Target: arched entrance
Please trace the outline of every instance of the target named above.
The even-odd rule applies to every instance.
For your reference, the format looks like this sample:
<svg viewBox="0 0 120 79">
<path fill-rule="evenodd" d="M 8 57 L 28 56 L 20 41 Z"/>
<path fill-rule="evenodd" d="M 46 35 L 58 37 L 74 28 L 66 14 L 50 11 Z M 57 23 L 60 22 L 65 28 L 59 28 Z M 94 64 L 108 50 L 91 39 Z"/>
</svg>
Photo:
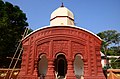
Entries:
<svg viewBox="0 0 120 79">
<path fill-rule="evenodd" d="M 55 60 L 55 69 L 56 75 L 58 79 L 65 78 L 67 71 L 67 62 L 65 56 L 62 54 L 60 54 L 60 56 L 59 54 Z"/>
<path fill-rule="evenodd" d="M 48 61 L 45 55 L 41 55 L 43 56 L 40 56 L 38 63 L 38 79 L 43 79 L 46 75 L 48 67 Z"/>
<path fill-rule="evenodd" d="M 75 75 L 77 79 L 83 79 L 84 71 L 84 64 L 82 59 L 84 58 L 80 55 L 76 55 L 75 58 L 74 63 L 74 67 Z"/>
</svg>

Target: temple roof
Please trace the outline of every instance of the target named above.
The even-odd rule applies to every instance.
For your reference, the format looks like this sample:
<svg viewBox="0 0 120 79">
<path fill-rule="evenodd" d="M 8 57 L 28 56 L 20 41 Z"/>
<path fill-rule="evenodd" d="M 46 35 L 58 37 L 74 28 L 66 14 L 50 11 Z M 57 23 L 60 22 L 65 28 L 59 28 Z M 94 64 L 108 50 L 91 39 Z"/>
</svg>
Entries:
<svg viewBox="0 0 120 79">
<path fill-rule="evenodd" d="M 56 9 L 56 10 L 52 12 L 50 20 L 51 19 L 52 19 L 56 17 L 57 16 L 67 16 L 73 19 L 74 19 L 74 16 L 72 12 L 67 8 L 63 6 L 60 7 Z"/>
<path fill-rule="evenodd" d="M 52 12 L 50 20 L 50 25 L 74 25 L 74 17 L 73 13 L 67 8 L 63 6 L 65 5 L 63 5 L 61 6 L 54 11 Z"/>
</svg>

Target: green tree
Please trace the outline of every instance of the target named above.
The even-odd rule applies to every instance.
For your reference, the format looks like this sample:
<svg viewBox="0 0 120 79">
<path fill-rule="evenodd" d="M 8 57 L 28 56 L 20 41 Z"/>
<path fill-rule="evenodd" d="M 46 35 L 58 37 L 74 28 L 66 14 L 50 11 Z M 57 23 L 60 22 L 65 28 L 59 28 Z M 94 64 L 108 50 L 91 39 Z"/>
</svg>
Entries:
<svg viewBox="0 0 120 79">
<path fill-rule="evenodd" d="M 113 56 L 117 55 L 115 56 L 120 56 L 120 46 L 113 46 L 109 48 L 108 49 L 108 53 L 109 51 L 108 55 L 115 55 Z"/>
<path fill-rule="evenodd" d="M 27 20 L 26 15 L 18 6 L 15 6 L 8 2 L 4 2 L 1 0 L 0 1 L 0 63 L 4 63 L 9 64 L 9 63 L 5 61 L 7 56 L 11 56 L 12 57 L 15 51 L 18 44 L 18 43 L 22 37 L 22 35 L 25 29 L 28 25 L 29 24 L 25 21 Z M 3 67 L 3 64 L 1 64 L 0 67 Z"/>
<path fill-rule="evenodd" d="M 107 30 L 107 31 L 104 31 L 97 34 L 103 41 L 102 41 L 102 47 L 101 47 L 101 50 L 105 54 L 107 60 L 109 60 L 107 59 L 107 55 L 113 55 L 113 56 L 118 56 L 119 55 L 120 56 L 120 46 L 119 46 L 119 43 L 120 43 L 120 33 L 115 30 Z M 115 66 L 113 66 L 114 64 L 116 64 L 116 68 L 118 68 L 117 66 L 120 66 L 118 64 L 120 64 L 119 62 L 116 61 L 114 62 L 114 60 L 112 60 L 112 65 L 111 66 L 113 66 L 113 68 L 115 68 Z M 107 62 L 107 68 L 108 68 L 108 62 Z M 113 62 L 114 62 L 114 63 Z"/>
<path fill-rule="evenodd" d="M 103 41 L 102 44 L 102 52 L 105 53 L 109 53 L 108 51 L 108 47 L 109 48 L 113 46 L 115 46 L 119 47 L 120 39 L 120 33 L 115 30 L 106 30 L 108 31 L 104 31 L 97 34 Z"/>
</svg>

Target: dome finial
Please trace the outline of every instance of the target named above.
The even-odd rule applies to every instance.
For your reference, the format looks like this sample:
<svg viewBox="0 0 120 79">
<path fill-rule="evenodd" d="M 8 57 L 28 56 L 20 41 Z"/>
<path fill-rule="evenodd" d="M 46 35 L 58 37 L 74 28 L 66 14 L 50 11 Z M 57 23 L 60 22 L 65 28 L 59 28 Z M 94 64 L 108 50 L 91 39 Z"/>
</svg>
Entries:
<svg viewBox="0 0 120 79">
<path fill-rule="evenodd" d="M 63 1 L 61 7 L 64 7 Z"/>
</svg>

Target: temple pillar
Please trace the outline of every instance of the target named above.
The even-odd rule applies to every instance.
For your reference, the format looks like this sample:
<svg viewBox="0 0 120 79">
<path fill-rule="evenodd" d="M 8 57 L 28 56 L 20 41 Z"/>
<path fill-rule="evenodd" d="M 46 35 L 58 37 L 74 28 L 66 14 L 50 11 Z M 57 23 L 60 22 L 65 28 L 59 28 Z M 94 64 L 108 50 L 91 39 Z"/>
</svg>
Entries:
<svg viewBox="0 0 120 79">
<path fill-rule="evenodd" d="M 67 65 L 68 63 L 67 69 L 68 67 L 67 72 L 67 76 L 66 74 L 67 78 L 65 79 L 76 79 L 73 66 L 73 60 L 67 60 Z"/>
<path fill-rule="evenodd" d="M 48 61 L 48 69 L 46 74 L 45 79 L 55 79 L 54 70 L 54 60 L 49 58 Z"/>
<path fill-rule="evenodd" d="M 35 78 L 36 79 L 38 78 L 38 67 L 37 69 L 38 65 L 37 67 L 38 61 L 38 59 L 35 59 L 35 63 L 34 61 L 35 65 L 34 63 L 35 68 L 34 69 L 33 74 Z"/>
</svg>

